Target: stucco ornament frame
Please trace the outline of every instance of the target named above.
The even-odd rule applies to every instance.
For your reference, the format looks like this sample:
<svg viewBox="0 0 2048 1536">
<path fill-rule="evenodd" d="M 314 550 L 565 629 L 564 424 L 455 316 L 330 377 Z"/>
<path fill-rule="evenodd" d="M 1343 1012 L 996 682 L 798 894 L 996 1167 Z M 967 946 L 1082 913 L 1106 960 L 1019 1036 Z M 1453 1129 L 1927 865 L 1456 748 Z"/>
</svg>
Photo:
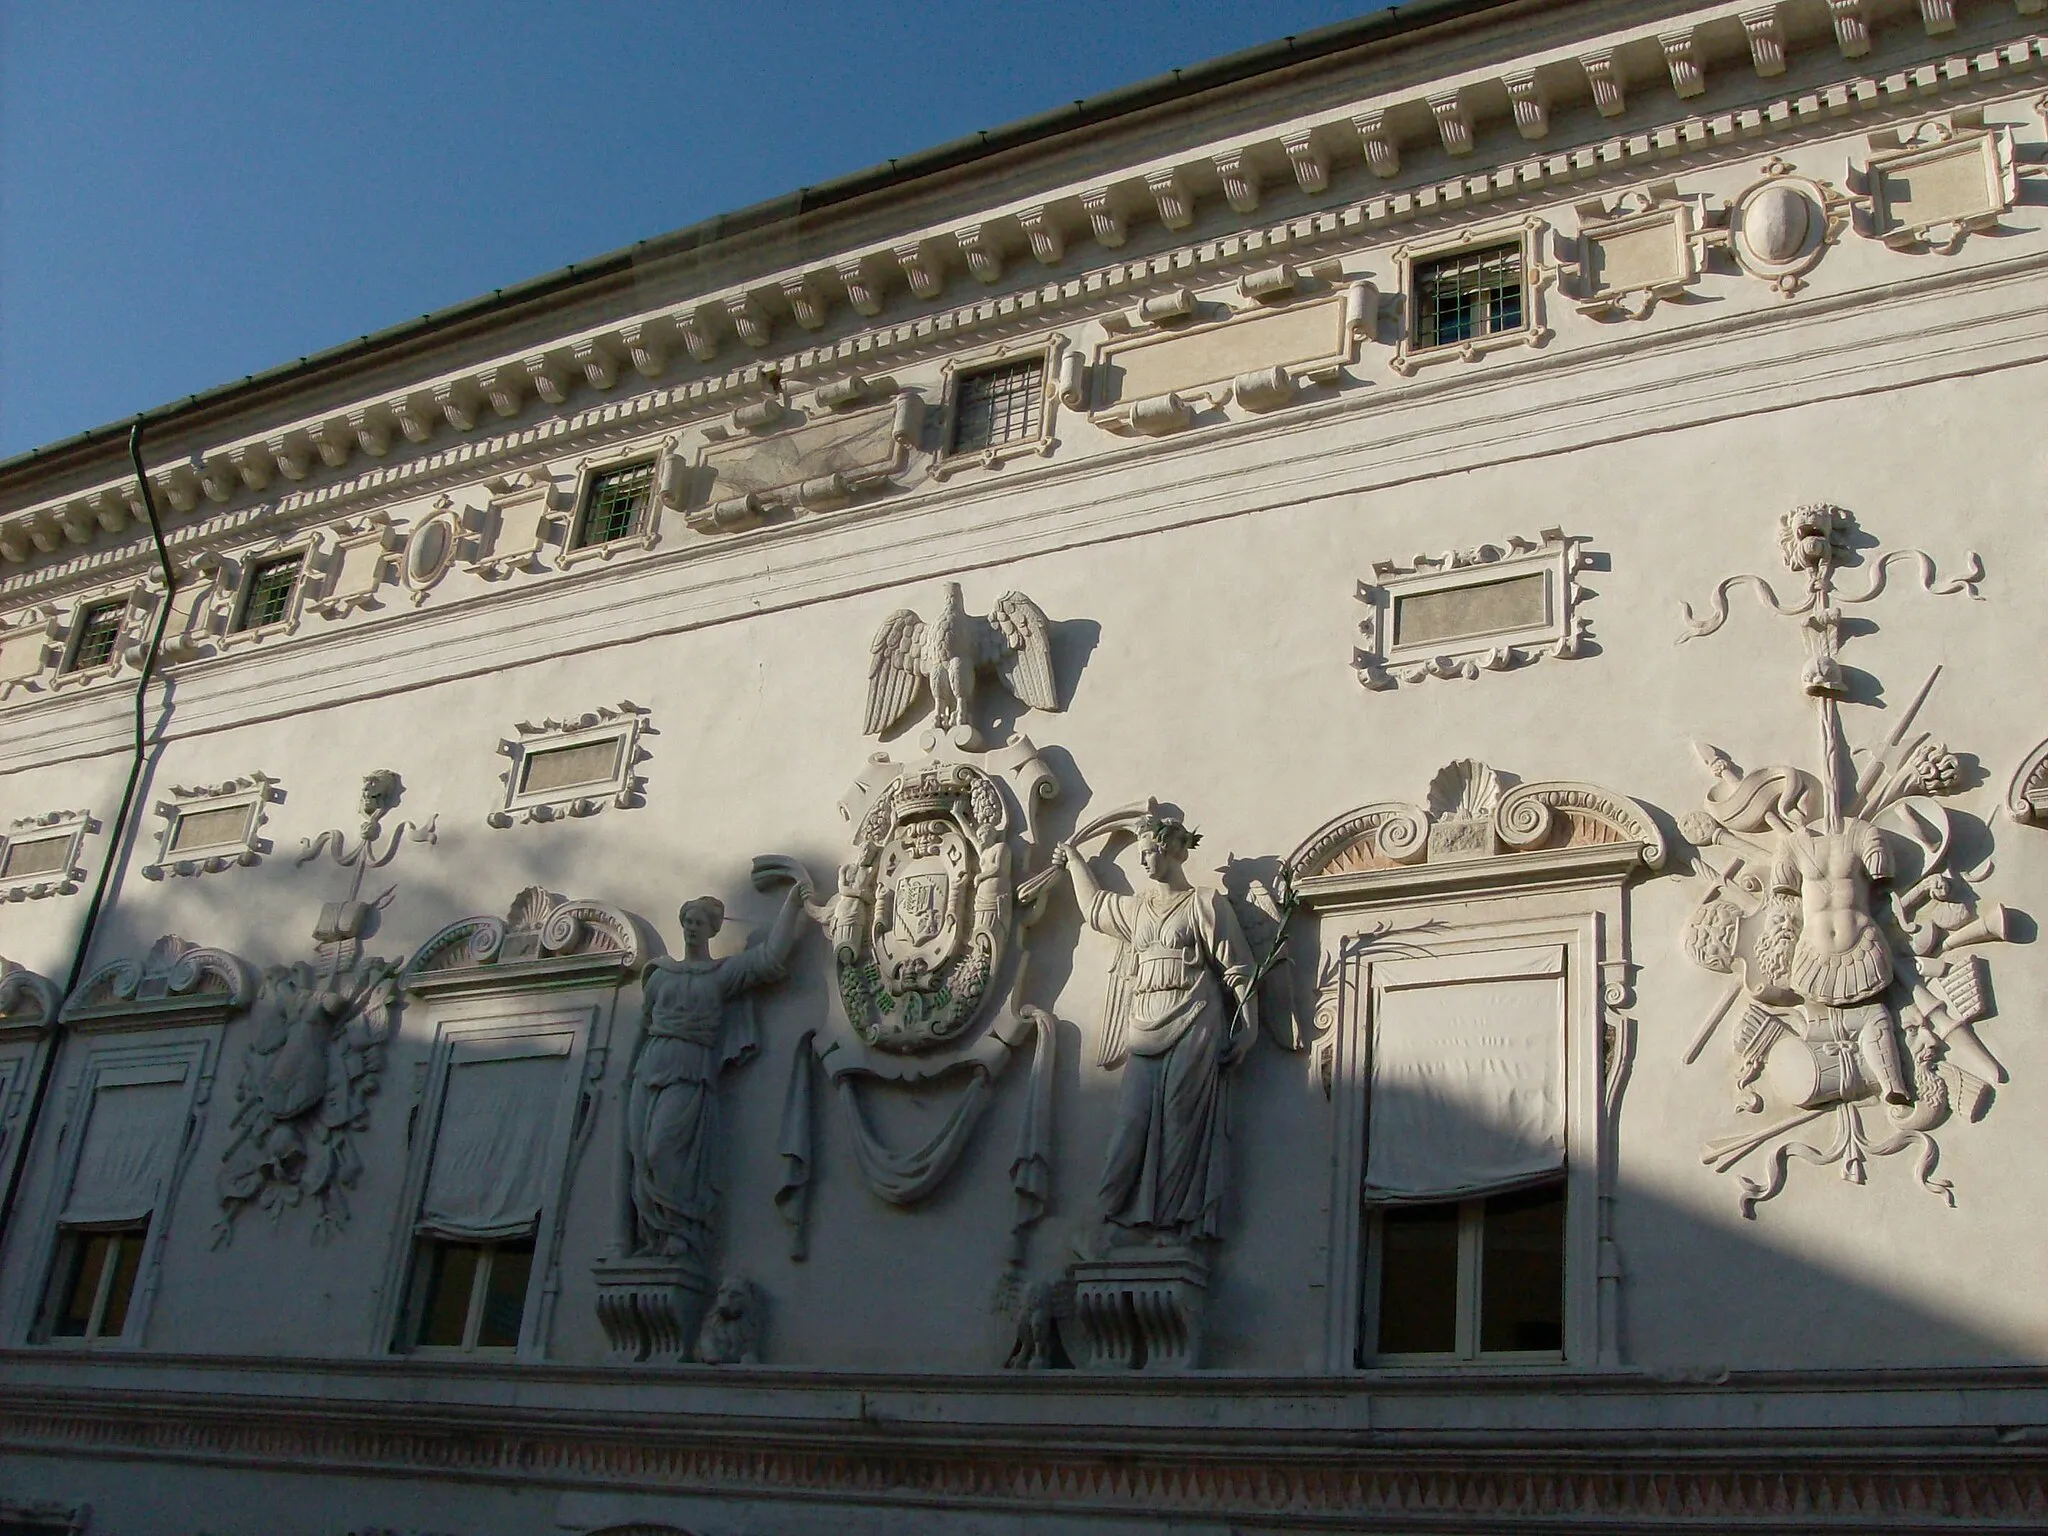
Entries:
<svg viewBox="0 0 2048 1536">
<path fill-rule="evenodd" d="M 1680 195 L 1674 182 L 1665 181 L 1625 192 L 1613 200 L 1588 200 L 1575 206 L 1578 222 L 1574 303 L 1580 313 L 1601 319 L 1619 316 L 1634 320 L 1647 319 L 1660 301 L 1677 298 L 1699 281 L 1709 239 L 1703 194 Z M 1624 280 L 1601 280 L 1611 261 L 1630 273 Z M 1643 262 L 1644 246 L 1656 246 L 1665 263 Z"/>
<path fill-rule="evenodd" d="M 2048 826 L 2048 740 L 2044 740 L 2028 753 L 2013 776 L 2006 794 L 2006 809 L 2015 821 L 2036 826 Z"/>
<path fill-rule="evenodd" d="M 309 612 L 315 612 L 313 589 L 327 577 L 322 550 L 332 536 L 324 527 L 316 526 L 283 533 L 266 543 L 243 549 L 222 561 L 211 601 L 210 633 L 200 638 L 210 639 L 219 654 L 296 635 Z M 283 615 L 272 623 L 238 628 L 255 574 L 260 565 L 296 556 L 301 564 Z M 374 513 L 366 521 L 381 530 L 383 513 Z"/>
<path fill-rule="evenodd" d="M 45 663 L 52 669 L 47 684 L 54 691 L 89 685 L 115 677 L 139 662 L 139 644 L 156 603 L 161 582 L 139 578 L 117 589 L 93 593 L 77 600 L 62 619 L 48 626 L 53 642 L 49 647 Z M 86 612 L 109 602 L 120 602 L 123 606 L 115 643 L 106 660 L 94 666 L 68 668 Z"/>
<path fill-rule="evenodd" d="M 454 1041 L 500 1041 L 543 1034 L 573 1035 L 566 1066 L 575 1073 L 573 1113 L 545 1182 L 552 1192 L 544 1201 L 535 1232 L 540 1299 L 531 1308 L 518 1345 L 520 1358 L 542 1357 L 560 1290 L 561 1237 L 576 1171 L 598 1119 L 600 1087 L 607 1067 L 615 998 L 658 947 L 645 922 L 624 909 L 591 899 L 566 898 L 535 885 L 516 894 L 503 917 L 479 914 L 445 925 L 422 944 L 397 977 L 400 991 L 435 1004 L 436 1045 L 428 1059 L 415 1063 L 412 1086 L 413 1121 L 432 1128 L 436 1144 L 447 1122 L 438 1110 Z M 438 1146 L 424 1143 L 412 1152 L 372 1345 L 379 1352 L 391 1347 L 402 1312 L 418 1212 Z"/>
<path fill-rule="evenodd" d="M 1056 1035 L 1050 1015 L 1022 1001 L 1030 928 L 1042 914 L 1056 876 L 1039 809 L 1061 793 L 1059 777 L 1028 738 L 1018 735 L 993 752 L 971 752 L 930 731 L 920 739 L 921 757 L 902 763 L 876 752 L 838 804 L 854 838 L 828 899 L 806 909 L 831 942 L 836 983 L 827 1022 L 801 1044 L 793 1062 L 781 1143 L 788 1171 L 775 1201 L 792 1229 L 792 1253 L 801 1257 L 813 1152 L 810 1064 L 814 1059 L 839 1101 L 862 1178 L 879 1198 L 897 1206 L 913 1206 L 941 1186 L 965 1149 L 1007 1067 L 1027 1046 L 1032 1056 L 1029 1102 L 1011 1169 L 1016 1208 L 1009 1263 L 1021 1266 L 1027 1233 L 1045 1212 L 1050 1184 L 1050 1099 Z M 891 1148 L 870 1129 L 860 1103 L 863 1088 L 888 1083 L 921 1094 L 938 1093 L 942 1079 L 964 1080 L 940 1129 L 921 1148 Z M 816 890 L 805 872 L 791 875 Z"/>
<path fill-rule="evenodd" d="M 23 845 L 66 840 L 66 846 L 56 866 L 33 873 L 0 873 L 0 901 L 18 901 L 76 894 L 87 875 L 82 856 L 85 839 L 102 831 L 101 824 L 87 811 L 66 810 L 18 819 L 0 839 L 0 872 L 7 872 L 14 853 Z"/>
<path fill-rule="evenodd" d="M 11 1179 L 15 1162 L 22 1150 L 16 1130 L 30 1097 L 29 1086 L 42 1073 L 60 1010 L 62 991 L 57 982 L 0 957 L 0 1180 Z"/>
<path fill-rule="evenodd" d="M 153 813 L 165 822 L 159 834 L 158 858 L 140 870 L 145 879 L 160 880 L 169 875 L 190 876 L 255 865 L 274 845 L 261 835 L 269 804 L 281 803 L 285 796 L 279 780 L 259 772 L 209 786 L 170 786 L 168 800 L 157 803 Z M 240 834 L 186 849 L 174 848 L 182 823 L 197 815 L 243 809 L 245 816 Z"/>
<path fill-rule="evenodd" d="M 687 526 L 701 535 L 742 532 L 777 514 L 819 514 L 839 510 L 868 495 L 886 490 L 909 470 L 920 441 L 924 415 L 923 396 L 885 379 L 865 379 L 856 374 L 814 392 L 809 407 L 791 406 L 777 393 L 740 406 L 726 421 L 705 428 L 706 441 L 672 500 L 686 510 Z"/>
<path fill-rule="evenodd" d="M 1615 1125 L 1635 1052 L 1634 974 L 1627 891 L 1632 882 L 1665 868 L 1669 850 L 1656 818 L 1641 802 L 1582 780 L 1521 782 L 1481 761 L 1447 763 L 1433 778 L 1424 804 L 1381 800 L 1344 813 L 1310 834 L 1288 859 L 1297 907 L 1320 931 L 1312 1079 L 1336 1105 L 1324 1364 L 1332 1372 L 1349 1372 L 1361 1364 L 1367 1218 L 1360 1198 L 1369 1166 L 1367 1123 L 1378 971 L 1389 963 L 1443 961 L 1457 967 L 1480 967 L 1534 947 L 1549 950 L 1564 988 L 1564 1172 L 1567 1188 L 1564 1364 L 1618 1363 L 1620 1259 L 1611 1227 Z"/>
<path fill-rule="evenodd" d="M 1841 238 L 1856 200 L 1825 180 L 1798 174 L 1791 164 L 1775 156 L 1763 165 L 1761 178 L 1733 197 L 1726 210 L 1722 228 L 1709 238 L 1726 249 L 1740 271 L 1771 285 L 1781 298 L 1791 298 L 1806 286 L 1806 277 Z"/>
<path fill-rule="evenodd" d="M 1434 678 L 1475 680 L 1482 671 L 1507 671 L 1549 656 L 1568 661 L 1582 656 L 1589 626 L 1582 605 L 1593 594 L 1576 579 L 1587 566 L 1586 538 L 1552 528 L 1542 530 L 1534 541 L 1513 535 L 1503 544 L 1486 544 L 1436 555 L 1419 554 L 1406 566 L 1387 561 L 1374 562 L 1371 581 L 1358 583 L 1355 596 L 1369 610 L 1359 625 L 1361 644 L 1354 648 L 1353 665 L 1362 687 L 1377 692 Z M 1543 579 L 1543 615 L 1534 621 L 1480 628 L 1435 639 L 1404 643 L 1399 636 L 1401 605 L 1406 601 L 1538 576 Z"/>
<path fill-rule="evenodd" d="M 1552 226 L 1539 216 L 1531 215 L 1510 222 L 1494 221 L 1473 225 L 1452 235 L 1403 244 L 1390 257 L 1400 277 L 1403 311 L 1399 337 L 1387 364 L 1395 372 L 1408 377 L 1425 365 L 1445 361 L 1473 362 L 1490 353 L 1514 346 L 1542 347 L 1556 334 L 1545 323 L 1544 292 L 1558 283 L 1558 267 L 1543 259 Z M 1415 345 L 1415 270 L 1422 263 L 1509 241 L 1518 241 L 1524 287 L 1524 323 L 1518 329 L 1427 347 Z"/>
<path fill-rule="evenodd" d="M 1060 445 L 1056 432 L 1058 409 L 1065 401 L 1063 363 L 1072 348 L 1068 336 L 1057 332 L 1030 340 L 1011 342 L 949 358 L 942 366 L 940 376 L 943 404 L 938 416 L 937 437 L 929 474 L 939 483 L 967 468 L 995 469 L 1012 460 L 1031 456 L 1050 457 Z M 958 421 L 961 376 L 1033 358 L 1041 359 L 1041 418 L 1036 435 L 1026 439 L 956 452 L 950 449 Z"/>
<path fill-rule="evenodd" d="M 1899 251 L 1953 254 L 1971 234 L 1997 231 L 2001 216 L 2019 200 L 2019 175 L 2010 128 L 1984 126 L 1982 108 L 1959 110 L 1903 129 L 1874 132 L 1866 138 L 1871 152 L 1862 165 L 1852 167 L 1849 184 L 1861 197 L 1856 212 L 1857 233 Z M 1926 199 L 1915 198 L 1910 185 L 1915 171 L 1932 190 Z"/>
<path fill-rule="evenodd" d="M 474 557 L 481 518 L 476 511 L 445 494 L 437 498 L 421 516 L 414 521 L 399 542 L 396 561 L 398 578 L 412 606 L 421 606 L 450 571 Z"/>
<path fill-rule="evenodd" d="M 651 712 L 627 699 L 614 706 L 605 706 L 577 715 L 515 724 L 515 736 L 500 740 L 497 750 L 511 762 L 500 778 L 504 788 L 504 802 L 485 819 L 492 828 L 591 816 L 606 808 L 631 809 L 645 805 L 645 781 L 638 768 L 652 757 L 641 744 L 644 738 L 658 733 L 651 723 Z M 530 761 L 547 752 L 604 742 L 607 738 L 618 743 L 613 770 L 607 777 L 568 784 L 555 789 L 530 790 L 524 786 Z"/>
<path fill-rule="evenodd" d="M 661 522 L 665 503 L 661 491 L 678 457 L 678 438 L 672 435 L 662 438 L 651 453 L 645 444 L 585 456 L 574 464 L 574 486 L 566 512 L 560 544 L 551 562 L 556 570 L 567 570 L 588 563 L 605 563 L 626 554 L 652 550 L 661 542 Z M 574 547 L 574 534 L 597 476 L 648 462 L 652 464 L 649 490 L 636 527 L 619 537 Z"/>
<path fill-rule="evenodd" d="M 65 1000 L 58 1016 L 66 1025 L 85 1030 L 219 1022 L 247 1008 L 258 992 L 259 978 L 251 963 L 225 950 L 194 945 L 171 934 L 159 939 L 141 959 L 118 959 L 96 968 Z"/>
<path fill-rule="evenodd" d="M 37 693 L 47 686 L 52 661 L 53 641 L 61 622 L 57 610 L 46 602 L 0 616 L 0 705 L 19 692 Z"/>
<path fill-rule="evenodd" d="M 1682 937 L 1691 961 L 1730 979 L 1684 1054 L 1692 1065 L 1720 1025 L 1729 1018 L 1736 1114 L 1759 1119 L 1704 1146 L 1702 1162 L 1726 1174 L 1753 1156 L 1762 1159 L 1761 1178 L 1739 1173 L 1738 1209 L 1745 1218 L 1783 1189 L 1791 1158 L 1839 1169 L 1848 1183 L 1864 1183 L 1868 1160 L 1911 1152 L 1921 1187 L 1954 1204 L 1952 1182 L 1937 1175 L 1937 1131 L 1960 1109 L 1967 1120 L 1981 1119 L 2006 1071 L 1980 1040 L 1976 1026 L 1995 1012 L 1983 946 L 2007 939 L 2012 914 L 1974 892 L 1991 871 L 1989 858 L 1965 868 L 1959 850 L 1989 841 L 1990 829 L 1938 803 L 1964 789 L 1963 765 L 1942 741 L 1913 725 L 1942 673 L 1936 665 L 1886 738 L 1865 748 L 1847 742 L 1840 713 L 1852 690 L 1837 655 L 1846 630 L 1843 608 L 1876 600 L 1894 564 L 1908 565 L 1931 595 L 1976 597 L 1982 563 L 1971 553 L 1960 576 L 1943 580 L 1931 556 L 1915 549 L 1872 552 L 1863 591 L 1838 591 L 1838 579 L 1853 562 L 1854 518 L 1838 507 L 1807 503 L 1779 520 L 1779 553 L 1806 593 L 1788 603 L 1763 576 L 1743 575 L 1721 581 L 1704 618 L 1685 606 L 1685 641 L 1712 635 L 1726 622 L 1728 592 L 1747 585 L 1768 610 L 1801 625 L 1806 653 L 1799 684 L 1816 708 L 1820 753 L 1815 769 L 1768 763 L 1744 771 L 1720 748 L 1702 743 L 1697 750 L 1713 781 L 1702 806 L 1680 824 L 1695 847 L 1701 895 Z M 1817 1120 L 1833 1129 L 1825 1145 L 1802 1139 Z"/>
</svg>

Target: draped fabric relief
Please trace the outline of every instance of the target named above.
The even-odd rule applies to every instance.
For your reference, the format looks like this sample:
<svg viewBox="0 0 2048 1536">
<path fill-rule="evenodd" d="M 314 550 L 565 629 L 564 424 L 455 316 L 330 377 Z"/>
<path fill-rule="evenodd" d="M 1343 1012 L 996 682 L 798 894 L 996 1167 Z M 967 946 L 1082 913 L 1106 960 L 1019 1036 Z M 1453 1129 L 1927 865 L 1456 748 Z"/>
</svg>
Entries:
<svg viewBox="0 0 2048 1536">
<path fill-rule="evenodd" d="M 534 1231 L 545 1199 L 553 1129 L 573 1037 L 565 1033 L 526 1040 L 458 1045 L 451 1058 L 439 1126 L 419 1227 L 434 1236 L 466 1241 L 492 1241 Z"/>
<path fill-rule="evenodd" d="M 1479 955 L 1387 963 L 1375 970 L 1365 1196 L 1371 1201 L 1445 1200 L 1534 1181 L 1562 1169 L 1565 1161 L 1565 981 L 1562 949 L 1549 946 Z"/>
<path fill-rule="evenodd" d="M 154 1209 L 177 1156 L 183 1135 L 189 1092 L 182 1080 L 113 1085 L 103 1082 L 94 1094 L 80 1154 L 61 1218 L 67 1224 L 131 1222 L 146 1219 Z"/>
</svg>

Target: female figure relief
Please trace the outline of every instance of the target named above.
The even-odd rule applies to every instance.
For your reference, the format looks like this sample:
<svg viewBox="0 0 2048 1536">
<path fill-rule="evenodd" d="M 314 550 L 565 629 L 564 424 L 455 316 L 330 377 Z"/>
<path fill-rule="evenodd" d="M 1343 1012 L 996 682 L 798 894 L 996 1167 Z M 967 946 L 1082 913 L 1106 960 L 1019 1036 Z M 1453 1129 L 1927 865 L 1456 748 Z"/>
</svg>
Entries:
<svg viewBox="0 0 2048 1536">
<path fill-rule="evenodd" d="M 718 1198 L 713 1162 L 718 1146 L 720 1077 L 727 1068 L 743 1063 L 759 1049 L 759 1032 L 748 993 L 783 979 L 798 935 L 807 889 L 797 883 L 791 887 L 767 938 L 736 955 L 714 958 L 708 946 L 723 924 L 724 905 L 712 896 L 696 898 L 680 910 L 685 949 L 681 959 L 659 959 L 650 964 L 643 979 L 642 1034 L 630 1077 L 626 1130 L 630 1203 L 628 1251 L 637 1256 L 680 1257 L 708 1265 Z"/>
<path fill-rule="evenodd" d="M 1191 888 L 1182 864 L 1199 837 L 1176 819 L 1148 815 L 1138 826 L 1144 887 L 1132 896 L 1104 891 L 1075 847 L 1063 844 L 1054 857 L 1072 878 L 1083 917 L 1091 927 L 1120 941 L 1107 995 L 1102 1065 L 1123 1067 L 1115 1124 L 1098 1192 L 1098 1211 L 1112 1235 L 1170 1244 L 1217 1237 L 1226 1170 L 1227 1072 L 1248 1050 L 1257 1033 L 1257 1002 L 1250 992 L 1256 964 L 1227 898 L 1221 892 Z"/>
</svg>

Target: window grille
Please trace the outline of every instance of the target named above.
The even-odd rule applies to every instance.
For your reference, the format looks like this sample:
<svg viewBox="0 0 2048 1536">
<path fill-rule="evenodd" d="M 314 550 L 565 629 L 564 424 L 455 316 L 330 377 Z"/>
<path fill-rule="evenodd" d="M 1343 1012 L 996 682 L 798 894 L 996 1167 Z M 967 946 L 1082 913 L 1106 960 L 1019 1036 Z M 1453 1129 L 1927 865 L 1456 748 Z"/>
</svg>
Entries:
<svg viewBox="0 0 2048 1536">
<path fill-rule="evenodd" d="M 304 555 L 295 554 L 266 561 L 258 565 L 250 578 L 237 630 L 246 631 L 281 622 L 289 615 L 294 594 L 303 569 Z"/>
<path fill-rule="evenodd" d="M 651 461 L 593 475 L 571 548 L 583 548 L 616 540 L 633 532 L 650 498 L 655 467 Z"/>
<path fill-rule="evenodd" d="M 84 610 L 78 622 L 76 636 L 64 671 L 75 672 L 105 665 L 112 657 L 119 639 L 127 604 L 123 599 L 92 605 Z"/>
<path fill-rule="evenodd" d="M 1036 357 L 962 375 L 957 383 L 954 421 L 948 452 L 969 453 L 1037 439 L 1043 424 L 1043 393 L 1044 359 Z"/>
<path fill-rule="evenodd" d="M 1520 329 L 1525 325 L 1525 292 L 1520 241 L 1416 264 L 1414 269 L 1415 347 L 1420 349 L 1453 344 Z"/>
</svg>

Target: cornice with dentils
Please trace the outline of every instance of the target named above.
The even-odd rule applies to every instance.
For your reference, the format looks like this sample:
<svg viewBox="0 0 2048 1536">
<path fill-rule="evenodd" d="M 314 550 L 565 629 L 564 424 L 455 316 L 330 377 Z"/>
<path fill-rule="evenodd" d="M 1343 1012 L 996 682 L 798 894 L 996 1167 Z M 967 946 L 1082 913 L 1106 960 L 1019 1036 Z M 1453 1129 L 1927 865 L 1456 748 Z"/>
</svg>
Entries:
<svg viewBox="0 0 2048 1536">
<path fill-rule="evenodd" d="M 790 380 L 827 376 L 1019 317 L 1093 308 L 1122 288 L 1405 221 L 1729 139 L 2040 66 L 2041 46 L 2012 26 L 2047 0 L 1725 0 L 1522 53 L 1511 61 L 1413 83 L 1085 179 L 760 276 L 361 397 L 353 403 L 222 440 L 151 472 L 156 493 L 176 521 L 271 499 L 282 516 L 443 474 L 453 458 L 478 470 L 542 436 L 565 447 L 589 429 L 653 411 L 668 420 L 713 411 L 761 385 L 764 365 Z M 108 480 L 0 513 L 0 563 L 22 567 L 102 543 L 135 541 L 141 506 L 132 478 L 120 469 Z M 1576 138 L 1610 118 L 1650 119 L 1706 95 L 1717 79 L 1801 79 L 1962 27 L 2003 34 L 1953 58 L 1661 123 L 1567 150 L 1542 143 Z M 610 257 L 568 281 L 542 279 L 521 303 L 567 308 L 577 288 L 617 288 Z M 1171 237 L 1226 209 L 1236 234 L 1173 246 Z M 1490 8 L 1447 3 L 1419 15 L 1414 28 Z M 1481 140 L 1513 131 L 1518 154 L 1477 157 Z M 983 291 L 964 305 L 939 302 L 965 280 Z M 1154 247 L 1140 259 L 1098 261 L 1126 247 Z M 476 323 L 457 310 L 442 323 L 451 332 Z M 1403 177 L 1403 155 L 1435 174 Z M 1442 169 L 1464 160 L 1474 169 L 1446 178 Z M 1244 229 L 1263 212 L 1292 216 Z M 759 228 L 742 238 L 776 243 Z"/>
</svg>

